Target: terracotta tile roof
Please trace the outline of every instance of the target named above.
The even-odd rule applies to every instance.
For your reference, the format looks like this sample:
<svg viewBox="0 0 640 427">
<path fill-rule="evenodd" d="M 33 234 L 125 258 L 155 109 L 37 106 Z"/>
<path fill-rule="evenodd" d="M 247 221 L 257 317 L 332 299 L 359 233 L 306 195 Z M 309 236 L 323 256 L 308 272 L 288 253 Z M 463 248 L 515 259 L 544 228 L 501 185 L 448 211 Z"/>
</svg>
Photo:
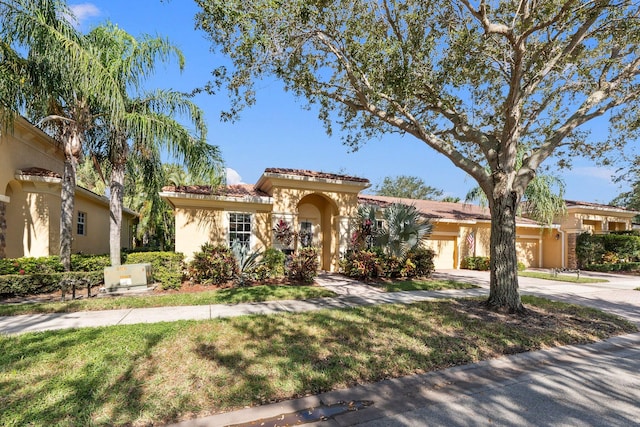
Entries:
<svg viewBox="0 0 640 427">
<path fill-rule="evenodd" d="M 166 186 L 161 189 L 165 192 L 170 192 L 194 194 L 210 195 L 228 197 L 235 197 L 239 198 L 246 197 L 270 197 L 265 192 L 255 189 L 254 185 L 250 184 L 239 184 L 222 187 L 212 189 L 211 186 L 196 185 L 186 186 Z"/>
<path fill-rule="evenodd" d="M 606 209 L 610 209 L 623 210 L 632 212 L 633 211 L 624 207 L 610 205 L 588 202 L 568 200 L 565 200 L 566 206 L 569 207 L 584 207 L 589 208 Z"/>
<path fill-rule="evenodd" d="M 28 168 L 24 168 L 17 171 L 22 175 L 33 176 L 47 177 L 54 178 L 61 178 L 61 175 L 53 171 L 47 169 L 36 167 L 32 167 Z"/>
<path fill-rule="evenodd" d="M 484 208 L 476 205 L 461 203 L 444 202 L 427 200 L 397 198 L 391 197 L 371 195 L 366 194 L 358 196 L 359 202 L 363 204 L 374 204 L 383 207 L 395 202 L 399 202 L 405 204 L 415 206 L 422 215 L 431 219 L 438 219 L 464 221 L 483 220 L 490 221 L 491 217 L 488 208 Z M 536 221 L 518 216 L 517 223 L 521 224 L 538 225 Z"/>
<path fill-rule="evenodd" d="M 368 179 L 358 177 L 339 174 L 320 172 L 308 170 L 295 169 L 279 168 L 267 168 L 264 173 L 269 173 L 287 175 L 291 175 L 304 177 L 326 179 L 357 182 L 369 183 Z"/>
</svg>

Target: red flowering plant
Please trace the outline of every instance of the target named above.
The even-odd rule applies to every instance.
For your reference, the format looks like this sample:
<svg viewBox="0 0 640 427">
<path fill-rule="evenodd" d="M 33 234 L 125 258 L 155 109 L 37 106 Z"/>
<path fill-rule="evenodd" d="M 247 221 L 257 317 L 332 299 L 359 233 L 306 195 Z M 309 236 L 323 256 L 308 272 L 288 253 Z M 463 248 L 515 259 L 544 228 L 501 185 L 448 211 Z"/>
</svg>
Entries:
<svg viewBox="0 0 640 427">
<path fill-rule="evenodd" d="M 273 229 L 275 240 L 285 247 L 289 247 L 293 240 L 295 234 L 292 229 L 289 223 L 283 219 L 279 219 Z"/>
</svg>

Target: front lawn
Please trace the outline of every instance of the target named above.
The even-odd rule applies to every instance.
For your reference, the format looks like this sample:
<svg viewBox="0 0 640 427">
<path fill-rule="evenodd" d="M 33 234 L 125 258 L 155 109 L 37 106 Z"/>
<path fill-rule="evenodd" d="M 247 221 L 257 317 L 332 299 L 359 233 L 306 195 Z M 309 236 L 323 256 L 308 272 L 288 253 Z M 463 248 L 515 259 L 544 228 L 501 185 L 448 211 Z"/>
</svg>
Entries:
<svg viewBox="0 0 640 427">
<path fill-rule="evenodd" d="M 556 281 L 576 283 L 605 283 L 609 280 L 603 279 L 585 277 L 581 277 L 578 279 L 577 275 L 563 275 L 559 274 L 555 276 L 549 273 L 529 271 L 522 271 L 517 273 L 518 275 L 524 277 L 536 278 Z"/>
<path fill-rule="evenodd" d="M 510 317 L 484 310 L 479 299 L 429 301 L 408 305 L 386 305 L 263 316 L 247 316 L 205 321 L 187 321 L 54 331 L 0 337 L 0 425 L 74 426 L 79 425 L 158 425 L 211 414 L 399 376 L 435 370 L 515 353 L 568 344 L 595 342 L 613 335 L 637 331 L 630 323 L 592 309 L 523 296 L 530 315 Z"/>
<path fill-rule="evenodd" d="M 14 304 L 0 304 L 0 316 L 24 314 L 53 313 L 61 313 L 132 308 L 144 308 L 170 306 L 181 306 L 219 304 L 234 304 L 248 302 L 257 302 L 275 300 L 298 300 L 336 296 L 333 292 L 317 286 L 285 286 L 264 285 L 258 286 L 226 289 L 197 292 L 186 292 L 164 295 L 148 295 L 111 297 L 71 300 L 67 301 Z"/>
</svg>

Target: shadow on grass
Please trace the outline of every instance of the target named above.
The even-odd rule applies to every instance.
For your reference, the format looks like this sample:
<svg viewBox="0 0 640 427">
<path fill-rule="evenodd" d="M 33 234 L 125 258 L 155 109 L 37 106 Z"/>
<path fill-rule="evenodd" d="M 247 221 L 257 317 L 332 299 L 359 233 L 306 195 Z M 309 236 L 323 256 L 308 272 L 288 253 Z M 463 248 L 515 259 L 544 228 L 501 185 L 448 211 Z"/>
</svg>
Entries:
<svg viewBox="0 0 640 427">
<path fill-rule="evenodd" d="M 566 342 L 586 342 L 584 337 L 567 332 L 563 323 L 541 322 L 536 329 L 520 320 L 479 309 L 479 301 L 437 301 L 406 305 L 384 305 L 293 314 L 243 316 L 212 321 L 153 324 L 28 334 L 16 337 L 1 337 L 0 382 L 0 425 L 137 425 L 177 421 L 191 414 L 208 413 L 288 399 L 416 373 L 421 373 Z M 613 383 L 602 388 L 622 403 L 632 402 L 625 390 L 616 390 Z M 585 326 L 613 323 L 593 317 Z M 588 382 L 588 373 L 563 373 Z M 542 396 L 543 392 L 532 386 L 531 393 Z M 503 372 L 498 370 L 491 374 L 500 379 Z M 490 398 L 492 406 L 502 400 Z M 503 409 L 517 415 L 517 409 Z"/>
<path fill-rule="evenodd" d="M 155 346 L 162 341 L 168 339 L 168 331 L 141 331 L 137 329 L 121 329 L 120 337 L 115 337 L 104 328 L 90 328 L 86 329 L 38 333 L 9 338 L 0 338 L 4 350 L 0 360 L 3 372 L 18 371 L 26 373 L 22 377 L 0 383 L 3 411 L 0 421 L 1 425 L 123 425 L 137 419 L 146 408 L 142 387 L 145 379 L 137 373 L 138 365 L 153 354 Z M 114 339 L 111 343 L 105 341 L 105 333 Z M 96 351 L 97 346 L 102 347 L 102 351 Z"/>
</svg>

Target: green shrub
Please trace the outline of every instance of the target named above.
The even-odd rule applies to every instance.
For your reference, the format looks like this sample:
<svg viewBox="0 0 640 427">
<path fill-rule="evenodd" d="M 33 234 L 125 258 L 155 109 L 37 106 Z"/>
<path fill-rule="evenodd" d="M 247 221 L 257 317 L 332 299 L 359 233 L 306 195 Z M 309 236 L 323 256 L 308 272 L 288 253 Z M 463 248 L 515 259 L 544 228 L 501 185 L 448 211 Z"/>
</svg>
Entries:
<svg viewBox="0 0 640 427">
<path fill-rule="evenodd" d="M 318 248 L 313 247 L 300 248 L 298 252 L 293 254 L 291 259 L 287 266 L 286 275 L 291 279 L 305 284 L 312 283 L 318 272 L 319 265 L 319 261 L 318 257 L 319 253 Z"/>
<path fill-rule="evenodd" d="M 387 278 L 396 278 L 402 276 L 403 274 L 402 272 L 405 266 L 405 259 L 403 259 L 393 255 L 385 256 L 380 254 L 376 260 L 382 271 L 383 276 Z"/>
<path fill-rule="evenodd" d="M 614 264 L 640 261 L 640 236 L 632 234 L 623 234 L 617 233 L 593 235 L 587 233 L 583 233 L 577 237 L 576 246 L 576 254 L 579 268 L 586 269 L 585 265 L 596 264 L 605 264 L 609 263 Z"/>
<path fill-rule="evenodd" d="M 0 263 L 0 275 L 11 274 L 21 274 L 44 273 L 62 272 L 64 269 L 60 261 L 58 256 L 50 256 L 48 257 L 28 257 L 12 259 L 2 259 Z"/>
<path fill-rule="evenodd" d="M 257 268 L 255 272 L 257 279 L 261 279 L 283 277 L 285 273 L 285 265 L 286 255 L 281 250 L 273 248 L 267 248 L 262 255 L 262 264 Z"/>
<path fill-rule="evenodd" d="M 25 296 L 56 292 L 65 284 L 73 283 L 75 281 L 87 281 L 92 285 L 96 285 L 103 282 L 103 272 L 68 272 L 64 273 L 58 272 L 54 273 L 14 274 L 0 276 L 0 297 L 6 297 Z M 71 289 L 65 289 L 66 292 Z"/>
<path fill-rule="evenodd" d="M 485 256 L 475 256 L 477 257 L 469 256 L 471 257 L 466 257 L 462 259 L 461 266 L 462 269 L 466 269 L 484 271 L 488 271 L 490 268 L 490 258 Z"/>
<path fill-rule="evenodd" d="M 182 253 L 168 252 L 137 252 L 128 254 L 126 261 L 127 264 L 147 263 L 151 264 L 154 281 L 159 282 L 162 289 L 180 289 L 183 279 L 183 272 L 184 256 Z"/>
<path fill-rule="evenodd" d="M 625 263 L 617 263 L 587 264 L 583 266 L 583 269 L 589 271 L 605 272 L 628 271 L 640 271 L 640 262 L 629 262 Z"/>
<path fill-rule="evenodd" d="M 111 266 L 110 256 L 108 254 L 100 255 L 72 254 L 71 257 L 71 270 L 74 271 L 85 271 L 83 272 L 98 271 L 103 272 L 105 267 Z M 125 257 L 123 256 L 122 262 L 124 262 Z"/>
<path fill-rule="evenodd" d="M 525 271 L 526 269 L 526 265 L 522 262 L 518 261 L 517 264 L 517 270 L 520 271 Z"/>
<path fill-rule="evenodd" d="M 423 277 L 429 277 L 435 268 L 433 260 L 435 256 L 435 252 L 433 250 L 428 248 L 417 247 L 410 250 L 407 254 L 405 264 L 405 269 L 407 268 L 406 261 L 410 261 L 414 266 L 414 276 Z M 414 277 L 407 274 L 410 270 L 406 270 L 403 276 L 408 277 Z"/>
<path fill-rule="evenodd" d="M 348 251 L 340 262 L 341 272 L 348 277 L 356 278 L 361 280 L 381 277 L 385 273 L 381 265 L 379 254 L 368 250 L 355 250 L 353 251 Z"/>
<path fill-rule="evenodd" d="M 189 263 L 188 270 L 188 277 L 193 281 L 197 283 L 208 284 L 221 284 L 232 280 L 239 274 L 237 263 L 231 250 L 227 247 L 220 245 L 214 245 L 210 243 L 206 243 L 201 246 L 201 251 L 197 252 L 193 255 L 193 260 Z"/>
</svg>

